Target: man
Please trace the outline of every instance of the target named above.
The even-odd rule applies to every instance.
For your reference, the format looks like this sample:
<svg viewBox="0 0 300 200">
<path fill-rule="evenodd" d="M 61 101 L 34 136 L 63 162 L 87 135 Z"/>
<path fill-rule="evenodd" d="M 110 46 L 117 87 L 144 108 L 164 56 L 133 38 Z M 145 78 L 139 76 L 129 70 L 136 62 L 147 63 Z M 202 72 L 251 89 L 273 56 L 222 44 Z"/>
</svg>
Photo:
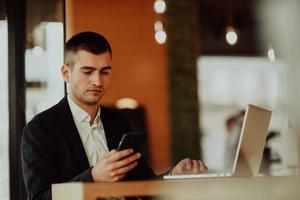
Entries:
<svg viewBox="0 0 300 200">
<path fill-rule="evenodd" d="M 245 114 L 245 110 L 239 111 L 241 112 L 236 113 L 228 118 L 226 121 L 227 136 L 225 141 L 224 158 L 224 170 L 230 172 L 232 171 L 237 147 L 242 127 L 244 116 Z"/>
<path fill-rule="evenodd" d="M 83 32 L 74 36 L 66 43 L 65 50 L 65 64 L 62 66 L 61 71 L 64 80 L 68 85 L 69 93 L 60 102 L 49 109 L 35 116 L 24 128 L 21 147 L 22 151 L 22 166 L 24 179 L 29 199 L 51 199 L 51 184 L 55 183 L 76 181 L 89 182 L 96 181 L 94 182 L 107 181 L 112 182 L 124 180 L 149 179 L 157 177 L 145 162 L 141 154 L 130 149 L 119 151 L 115 150 L 122 136 L 122 134 L 131 130 L 129 125 L 126 119 L 104 107 L 100 106 L 101 99 L 107 90 L 111 79 L 112 71 L 112 51 L 110 46 L 106 39 L 97 33 L 89 32 Z M 206 169 L 206 167 L 201 161 L 188 159 L 184 159 L 177 164 L 169 173 L 173 174 L 188 173 L 194 173 Z"/>
</svg>

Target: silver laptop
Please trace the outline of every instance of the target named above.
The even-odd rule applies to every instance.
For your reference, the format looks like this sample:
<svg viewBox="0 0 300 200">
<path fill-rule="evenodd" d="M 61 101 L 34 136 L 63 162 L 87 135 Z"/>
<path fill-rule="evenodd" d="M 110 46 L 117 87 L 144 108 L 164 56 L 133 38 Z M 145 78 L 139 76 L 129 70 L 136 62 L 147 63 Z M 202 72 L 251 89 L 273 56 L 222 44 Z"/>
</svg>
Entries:
<svg viewBox="0 0 300 200">
<path fill-rule="evenodd" d="M 263 154 L 265 143 L 266 138 L 268 131 L 272 112 L 264 108 L 249 104 L 246 110 L 236 150 L 235 155 L 233 166 L 231 171 L 227 172 L 213 172 L 207 171 L 204 173 L 195 174 L 173 175 L 165 175 L 163 178 L 168 180 L 173 179 L 185 179 L 202 178 L 219 177 L 242 176 L 254 176 L 258 174 Z"/>
</svg>

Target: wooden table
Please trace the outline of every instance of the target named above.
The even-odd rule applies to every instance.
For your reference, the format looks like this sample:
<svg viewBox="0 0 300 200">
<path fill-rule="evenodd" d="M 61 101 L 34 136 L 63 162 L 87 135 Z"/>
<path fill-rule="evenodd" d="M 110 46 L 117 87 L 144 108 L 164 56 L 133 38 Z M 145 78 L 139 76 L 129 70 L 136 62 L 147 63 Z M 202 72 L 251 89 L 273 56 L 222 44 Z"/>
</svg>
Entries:
<svg viewBox="0 0 300 200">
<path fill-rule="evenodd" d="M 171 180 L 167 181 L 163 180 L 143 181 L 108 183 L 72 183 L 54 184 L 52 187 L 53 200 L 64 200 L 68 199 L 77 200 L 95 200 L 99 197 L 122 196 L 154 196 L 160 199 L 226 199 L 231 200 L 236 199 L 240 200 L 251 199 L 258 200 L 262 199 L 273 200 L 300 200 L 300 180 L 299 176 L 287 176 L 285 177 L 256 177 L 206 178 L 194 180 Z"/>
</svg>

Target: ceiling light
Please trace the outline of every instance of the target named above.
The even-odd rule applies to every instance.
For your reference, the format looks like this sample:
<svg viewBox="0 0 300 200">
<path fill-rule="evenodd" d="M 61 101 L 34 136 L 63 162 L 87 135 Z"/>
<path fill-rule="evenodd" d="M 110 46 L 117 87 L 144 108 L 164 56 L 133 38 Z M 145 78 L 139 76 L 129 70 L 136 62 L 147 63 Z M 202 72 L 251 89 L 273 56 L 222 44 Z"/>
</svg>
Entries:
<svg viewBox="0 0 300 200">
<path fill-rule="evenodd" d="M 157 32 L 158 31 L 162 31 L 163 29 L 163 23 L 161 21 L 157 20 L 156 22 L 155 20 L 154 27 L 155 31 Z"/>
<path fill-rule="evenodd" d="M 115 104 L 116 108 L 121 109 L 136 109 L 138 106 L 138 102 L 135 100 L 131 98 L 122 98 L 118 100 L 117 100 Z"/>
<path fill-rule="evenodd" d="M 155 34 L 155 38 L 157 42 L 157 43 L 162 44 L 164 44 L 166 42 L 166 38 L 167 36 L 165 32 L 166 31 L 160 30 L 162 31 L 157 31 Z"/>
<path fill-rule="evenodd" d="M 235 45 L 238 39 L 238 36 L 235 30 L 232 26 L 228 26 L 226 29 L 226 39 L 227 43 L 231 45 Z"/>
<path fill-rule="evenodd" d="M 164 0 L 156 0 L 154 4 L 154 8 L 155 12 L 160 14 L 165 12 L 166 8 L 166 4 Z"/>
</svg>

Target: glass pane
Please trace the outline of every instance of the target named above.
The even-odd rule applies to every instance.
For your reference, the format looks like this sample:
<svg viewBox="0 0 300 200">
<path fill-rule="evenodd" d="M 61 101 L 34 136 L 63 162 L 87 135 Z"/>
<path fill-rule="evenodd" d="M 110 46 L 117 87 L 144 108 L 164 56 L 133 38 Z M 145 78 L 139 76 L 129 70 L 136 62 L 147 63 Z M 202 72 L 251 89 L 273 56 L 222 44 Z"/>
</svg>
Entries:
<svg viewBox="0 0 300 200">
<path fill-rule="evenodd" d="M 203 159 L 210 169 L 221 170 L 226 170 L 229 162 L 233 165 L 234 153 L 238 141 L 245 109 L 248 104 L 253 104 L 273 110 L 271 121 L 267 135 L 261 163 L 260 173 L 264 175 L 293 175 L 298 173 L 299 161 L 297 138 L 299 131 L 299 114 L 297 94 L 299 67 L 299 45 L 296 45 L 299 40 L 299 17 L 299 1 L 292 1 L 288 3 L 283 3 L 279 1 L 255 1 L 235 1 L 235 5 L 224 1 L 217 2 L 213 1 L 201 1 L 200 6 L 202 23 L 200 28 L 201 34 L 202 55 L 198 58 L 198 90 L 201 112 L 201 124 L 203 132 L 202 141 Z M 234 32 L 236 42 L 231 43 L 230 38 Z M 283 19 L 278 22 L 278 16 Z M 219 17 L 214 17 L 217 12 Z"/>
<path fill-rule="evenodd" d="M 25 57 L 25 67 L 26 89 L 26 120 L 28 121 L 38 113 L 48 108 L 64 96 L 64 82 L 60 75 L 60 68 L 63 63 L 63 56 L 64 34 L 63 29 L 63 1 L 58 0 L 54 1 L 44 0 L 29 0 L 27 7 L 26 29 L 27 39 Z"/>
<path fill-rule="evenodd" d="M 244 113 L 243 111 L 249 103 L 262 106 L 273 110 L 277 110 L 279 105 L 279 82 L 278 69 L 283 67 L 279 63 L 275 64 L 266 58 L 257 57 L 217 56 L 201 56 L 198 61 L 198 75 L 199 83 L 198 87 L 201 100 L 203 127 L 206 134 L 202 143 L 204 151 L 203 158 L 208 164 L 218 170 L 230 170 L 234 161 L 235 152 L 238 141 L 240 130 Z M 279 136 L 276 131 L 280 130 L 284 125 L 283 116 L 278 112 L 274 112 L 272 116 L 272 122 L 270 126 L 270 137 L 276 138 L 276 143 Z M 279 162 L 274 161 L 270 167 L 261 170 L 271 170 L 268 168 L 278 166 Z M 215 146 L 211 143 L 219 144 Z"/>
<path fill-rule="evenodd" d="M 8 165 L 9 167 L 8 152 L 8 120 L 9 116 L 8 111 L 8 40 L 7 23 L 5 9 L 4 11 L 5 6 L 5 2 L 1 0 L 0 5 L 0 48 L 0 72 L 1 70 L 0 77 L 0 122 L 0 158 L 1 162 L 0 169 L 1 173 L 0 174 L 0 199 L 4 200 L 9 199 L 9 172 Z"/>
</svg>

